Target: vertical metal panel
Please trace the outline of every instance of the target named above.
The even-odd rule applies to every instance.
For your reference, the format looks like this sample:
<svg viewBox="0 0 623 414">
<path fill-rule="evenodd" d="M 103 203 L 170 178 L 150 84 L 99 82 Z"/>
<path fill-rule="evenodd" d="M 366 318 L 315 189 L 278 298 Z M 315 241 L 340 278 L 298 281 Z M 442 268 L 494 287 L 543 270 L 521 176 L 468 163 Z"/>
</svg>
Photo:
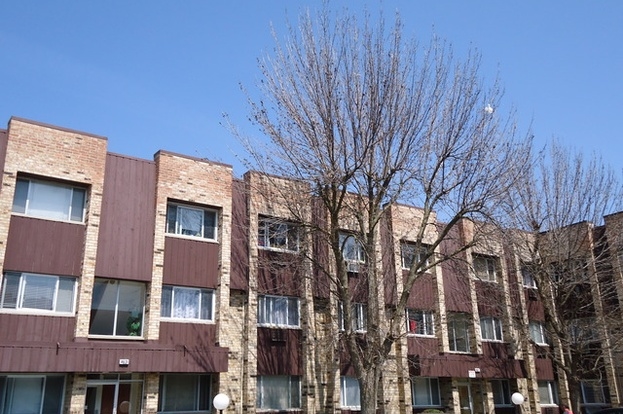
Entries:
<svg viewBox="0 0 623 414">
<path fill-rule="evenodd" d="M 477 298 L 477 302 L 480 316 L 489 316 L 501 318 L 503 317 L 506 311 L 506 305 L 504 299 L 504 292 L 501 283 L 480 281 L 481 280 L 476 280 L 475 282 Z"/>
<path fill-rule="evenodd" d="M 300 268 L 303 258 L 296 254 L 269 251 L 260 249 L 258 253 L 258 291 L 261 293 L 279 295 L 300 296 L 303 276 Z"/>
<path fill-rule="evenodd" d="M 63 317 L 36 315 L 23 315 L 0 313 L 0 343 L 23 342 L 63 342 L 73 340 L 75 321 L 75 317 Z"/>
<path fill-rule="evenodd" d="M 231 233 L 232 237 L 231 246 L 231 271 L 230 288 L 244 291 L 248 291 L 249 259 L 249 218 L 247 204 L 247 192 L 245 182 L 238 180 L 234 180 L 232 188 L 232 208 Z"/>
<path fill-rule="evenodd" d="M 258 327 L 257 332 L 257 375 L 303 375 L 302 362 L 301 339 L 302 331 L 294 329 L 276 329 L 272 328 Z"/>
<path fill-rule="evenodd" d="M 465 253 L 454 259 L 445 260 L 441 265 L 443 277 L 446 308 L 448 311 L 472 313 L 471 298 L 469 282 L 470 272 L 469 274 Z M 448 235 L 442 242 L 440 246 L 442 256 L 448 256 L 459 250 L 462 245 L 462 236 L 460 231 L 455 227 L 450 231 Z"/>
<path fill-rule="evenodd" d="M 4 271 L 9 270 L 47 274 L 81 276 L 85 231 L 85 225 L 47 220 L 20 216 L 12 216 L 9 230 L 4 267 Z"/>
<path fill-rule="evenodd" d="M 202 347 L 203 348 L 214 347 L 216 340 L 216 324 L 201 324 L 161 321 L 160 326 L 160 344 L 185 346 L 188 348 Z"/>
<path fill-rule="evenodd" d="M 166 237 L 165 242 L 163 281 L 166 284 L 201 287 L 216 288 L 218 284 L 219 275 L 220 253 L 220 244 L 202 241 L 198 241 L 176 237 Z"/>
<path fill-rule="evenodd" d="M 426 273 L 418 278 L 415 282 L 411 290 L 411 294 L 406 305 L 410 308 L 425 310 L 433 310 L 438 300 L 436 281 L 432 274 Z M 408 270 L 403 273 L 405 280 L 407 276 Z"/>
<path fill-rule="evenodd" d="M 114 154 L 107 154 L 98 245 L 96 268 L 96 276 L 111 277 L 144 281 L 149 281 L 152 276 L 155 218 L 155 198 L 156 168 L 153 162 L 125 157 Z"/>
</svg>

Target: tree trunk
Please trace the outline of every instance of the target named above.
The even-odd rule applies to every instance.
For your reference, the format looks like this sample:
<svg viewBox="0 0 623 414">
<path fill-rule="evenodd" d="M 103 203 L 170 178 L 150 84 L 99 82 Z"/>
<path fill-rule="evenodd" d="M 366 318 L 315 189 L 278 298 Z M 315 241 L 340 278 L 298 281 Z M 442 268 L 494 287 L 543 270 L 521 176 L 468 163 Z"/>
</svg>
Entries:
<svg viewBox="0 0 623 414">
<path fill-rule="evenodd" d="M 360 392 L 361 414 L 377 414 L 377 403 L 381 369 L 375 365 L 365 372 L 362 379 L 360 379 Z"/>
</svg>

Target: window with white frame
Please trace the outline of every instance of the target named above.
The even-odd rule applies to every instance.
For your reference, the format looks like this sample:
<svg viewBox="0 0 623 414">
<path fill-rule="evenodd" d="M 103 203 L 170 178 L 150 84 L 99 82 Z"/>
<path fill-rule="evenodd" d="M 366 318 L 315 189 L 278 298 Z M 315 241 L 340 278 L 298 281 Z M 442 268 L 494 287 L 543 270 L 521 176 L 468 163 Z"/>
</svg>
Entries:
<svg viewBox="0 0 623 414">
<path fill-rule="evenodd" d="M 210 375 L 202 374 L 165 374 L 160 376 L 158 402 L 158 413 L 207 413 L 211 411 Z"/>
<path fill-rule="evenodd" d="M 412 309 L 407 309 L 406 313 L 407 321 L 407 332 L 410 334 L 425 336 L 434 336 L 434 321 L 433 312 L 429 311 L 425 311 Z"/>
<path fill-rule="evenodd" d="M 425 259 L 427 251 L 430 247 L 426 245 L 421 245 L 419 250 L 414 243 L 403 241 L 401 244 L 401 264 L 403 269 L 410 269 L 414 263 L 421 263 L 420 268 L 428 266 L 428 259 Z"/>
<path fill-rule="evenodd" d="M 6 310 L 13 310 L 25 312 L 45 312 L 73 314 L 76 291 L 76 278 L 27 273 L 7 272 L 3 276 L 0 295 L 0 308 Z"/>
<path fill-rule="evenodd" d="M 359 409 L 361 404 L 360 401 L 360 389 L 358 380 L 355 377 L 343 376 L 340 379 L 340 399 L 341 407 L 355 409 Z"/>
<path fill-rule="evenodd" d="M 481 317 L 480 320 L 481 332 L 481 336 L 482 340 L 489 341 L 503 341 L 503 336 L 502 323 L 498 318 L 492 317 Z"/>
<path fill-rule="evenodd" d="M 265 295 L 258 296 L 258 324 L 261 325 L 281 327 L 297 328 L 300 326 L 299 307 L 299 298 L 293 297 Z"/>
<path fill-rule="evenodd" d="M 339 233 L 339 241 L 343 256 L 344 260 L 348 263 L 358 264 L 365 263 L 365 254 L 362 243 L 356 238 L 354 234 L 346 233 Z"/>
<path fill-rule="evenodd" d="M 110 279 L 102 279 L 96 278 L 93 288 L 89 335 L 98 336 L 129 337 L 142 337 L 145 294 L 145 285 L 141 283 Z"/>
<path fill-rule="evenodd" d="M 581 391 L 582 395 L 582 403 L 588 405 L 592 404 L 599 405 L 610 404 L 609 394 L 606 389 L 608 387 L 607 384 L 598 379 L 592 380 L 584 380 L 580 382 Z"/>
<path fill-rule="evenodd" d="M 411 377 L 411 383 L 412 401 L 414 407 L 435 407 L 441 405 L 439 386 L 439 382 L 437 378 L 415 377 Z"/>
<path fill-rule="evenodd" d="M 362 303 L 353 303 L 351 308 L 352 320 L 352 330 L 356 332 L 367 332 L 367 306 Z M 339 303 L 338 309 L 338 313 L 339 327 L 341 331 L 345 330 L 345 319 L 343 309 L 343 304 Z"/>
<path fill-rule="evenodd" d="M 30 216 L 49 219 L 82 222 L 84 219 L 84 214 L 86 198 L 86 189 L 61 183 L 24 178 L 17 178 L 12 211 Z"/>
<path fill-rule="evenodd" d="M 293 223 L 277 219 L 264 217 L 260 217 L 258 227 L 258 246 L 265 248 L 289 251 L 298 251 L 299 247 L 299 227 Z"/>
<path fill-rule="evenodd" d="M 450 351 L 457 352 L 470 352 L 470 332 L 472 331 L 470 327 L 472 325 L 470 316 L 468 314 L 458 313 L 449 313 L 447 320 L 448 331 Z"/>
<path fill-rule="evenodd" d="M 257 408 L 269 410 L 282 410 L 297 409 L 301 408 L 301 381 L 299 376 L 275 375 L 261 375 L 257 377 Z"/>
<path fill-rule="evenodd" d="M 0 413 L 12 414 L 13 413 L 28 413 L 61 414 L 63 411 L 63 401 L 65 390 L 65 375 L 0 375 Z"/>
<path fill-rule="evenodd" d="M 581 318 L 570 320 L 568 328 L 569 332 L 569 337 L 572 342 L 578 344 L 587 343 L 592 342 L 598 340 L 597 331 L 593 328 L 598 325 L 596 319 L 592 317 L 586 318 Z"/>
<path fill-rule="evenodd" d="M 529 329 L 531 338 L 536 344 L 541 345 L 548 345 L 547 337 L 544 325 L 540 322 L 536 321 L 529 321 Z"/>
<path fill-rule="evenodd" d="M 555 382 L 551 381 L 538 381 L 538 385 L 540 404 L 543 405 L 556 405 L 558 401 L 557 391 Z"/>
<path fill-rule="evenodd" d="M 496 282 L 497 280 L 497 258 L 495 257 L 473 254 L 473 266 L 476 277 L 481 280 L 485 281 Z"/>
<path fill-rule="evenodd" d="M 491 380 L 491 384 L 494 404 L 496 406 L 511 406 L 512 404 L 510 389 L 509 380 Z"/>
<path fill-rule="evenodd" d="M 535 289 L 537 288 L 536 282 L 534 278 L 529 265 L 525 264 L 523 264 L 521 268 L 521 272 L 523 281 L 523 287 Z"/>
<path fill-rule="evenodd" d="M 198 207 L 174 203 L 167 204 L 167 226 L 166 224 L 167 233 L 206 239 L 211 240 L 217 240 L 218 212 L 214 210 Z"/>
<path fill-rule="evenodd" d="M 187 320 L 210 321 L 214 321 L 214 290 L 206 289 L 172 286 L 163 286 L 162 290 L 161 305 L 161 316 L 164 318 Z"/>
</svg>

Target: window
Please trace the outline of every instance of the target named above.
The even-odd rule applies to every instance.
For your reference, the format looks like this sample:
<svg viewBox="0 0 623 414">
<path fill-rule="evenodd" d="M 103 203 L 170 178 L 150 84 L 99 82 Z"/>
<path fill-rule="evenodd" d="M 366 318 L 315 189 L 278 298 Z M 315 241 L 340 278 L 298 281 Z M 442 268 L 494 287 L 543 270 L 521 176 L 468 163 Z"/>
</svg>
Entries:
<svg viewBox="0 0 623 414">
<path fill-rule="evenodd" d="M 417 407 L 441 406 L 438 378 L 412 377 L 411 380 L 411 387 L 413 406 Z"/>
<path fill-rule="evenodd" d="M 188 412 L 210 412 L 211 407 L 210 382 L 211 379 L 209 375 L 177 374 L 167 374 L 160 376 L 159 390 L 158 411 L 162 413 Z"/>
<path fill-rule="evenodd" d="M 339 241 L 342 251 L 343 257 L 346 262 L 357 263 L 365 263 L 365 255 L 364 251 L 363 246 L 359 240 L 357 240 L 353 234 L 343 233 L 339 233 Z"/>
<path fill-rule="evenodd" d="M 145 286 L 140 283 L 106 279 L 96 279 L 94 285 L 90 321 L 89 335 L 120 336 L 142 336 L 142 332 L 145 292 Z"/>
<path fill-rule="evenodd" d="M 582 402 L 585 404 L 596 404 L 601 405 L 610 404 L 608 386 L 600 380 L 595 379 L 593 380 L 585 380 L 580 383 L 582 395 Z"/>
<path fill-rule="evenodd" d="M 476 277 L 481 280 L 493 282 L 497 282 L 497 258 L 493 257 L 477 255 L 473 255 L 473 265 Z"/>
<path fill-rule="evenodd" d="M 541 322 L 531 321 L 529 324 L 530 335 L 532 340 L 539 345 L 548 345 L 548 342 L 544 326 Z"/>
<path fill-rule="evenodd" d="M 428 266 L 428 259 L 425 260 L 426 254 L 429 247 L 425 245 L 421 245 L 420 249 L 416 252 L 416 244 L 407 242 L 401 242 L 401 263 L 403 269 L 410 269 L 414 263 L 419 263 L 421 268 Z"/>
<path fill-rule="evenodd" d="M 298 251 L 299 245 L 299 228 L 295 224 L 282 221 L 276 219 L 264 218 L 259 218 L 258 235 L 258 245 L 265 248 L 275 249 L 289 251 Z"/>
<path fill-rule="evenodd" d="M 470 352 L 470 343 L 469 339 L 470 335 L 470 326 L 471 324 L 470 319 L 467 314 L 453 313 L 455 314 L 448 314 L 448 330 L 450 350 L 456 352 Z"/>
<path fill-rule="evenodd" d="M 579 344 L 583 344 L 591 342 L 598 340 L 597 332 L 594 328 L 598 323 L 594 317 L 590 317 L 588 318 L 581 318 L 570 320 L 568 328 L 569 332 L 569 336 L 572 343 Z"/>
<path fill-rule="evenodd" d="M 536 282 L 530 269 L 528 265 L 522 265 L 521 270 L 523 281 L 523 286 L 529 288 L 537 288 Z"/>
<path fill-rule="evenodd" d="M 558 400 L 556 388 L 556 384 L 552 381 L 538 381 L 538 385 L 540 404 L 543 405 L 556 405 Z"/>
<path fill-rule="evenodd" d="M 258 324 L 263 325 L 270 325 L 286 327 L 300 327 L 299 306 L 299 299 L 294 297 L 274 296 L 266 296 L 258 296 Z"/>
<path fill-rule="evenodd" d="M 481 336 L 482 340 L 491 341 L 503 341 L 502 326 L 501 322 L 498 318 L 490 317 L 481 317 L 480 321 L 481 331 Z"/>
<path fill-rule="evenodd" d="M 0 300 L 0 308 L 5 309 L 11 309 L 25 311 L 39 311 L 59 313 L 73 313 L 74 309 L 76 278 L 26 273 L 18 273 L 8 272 L 4 275 Z"/>
<path fill-rule="evenodd" d="M 63 403 L 65 379 L 63 375 L 18 375 L 0 376 L 0 413 L 12 414 L 15 413 L 28 413 L 61 414 L 63 411 Z"/>
<path fill-rule="evenodd" d="M 426 336 L 434 336 L 434 326 L 433 313 L 429 311 L 423 311 L 419 310 L 407 309 L 407 333 L 412 334 Z"/>
<path fill-rule="evenodd" d="M 360 389 L 358 379 L 354 377 L 341 376 L 340 381 L 340 399 L 341 407 L 346 407 L 350 408 L 359 409 L 361 404 L 360 403 Z"/>
<path fill-rule="evenodd" d="M 512 405 L 510 389 L 509 382 L 508 380 L 491 380 L 492 391 L 493 395 L 494 405 L 497 406 L 510 406 Z"/>
<path fill-rule="evenodd" d="M 352 306 L 352 330 L 356 332 L 366 332 L 367 328 L 367 305 L 360 303 L 353 303 Z M 338 318 L 340 326 L 339 327 L 341 331 L 345 330 L 345 320 L 343 312 L 343 306 L 341 302 L 338 307 Z"/>
<path fill-rule="evenodd" d="M 167 207 L 167 233 L 188 236 L 213 240 L 217 240 L 217 211 L 177 204 L 169 204 Z"/>
<path fill-rule="evenodd" d="M 163 286 L 162 290 L 161 311 L 161 317 L 166 318 L 192 320 L 214 321 L 214 290 L 194 288 L 169 286 Z"/>
<path fill-rule="evenodd" d="M 296 376 L 289 376 L 280 375 L 276 376 L 257 376 L 257 408 L 263 409 L 280 410 L 294 409 L 301 408 L 301 396 L 300 377 Z"/>
<path fill-rule="evenodd" d="M 20 213 L 35 217 L 58 220 L 62 220 L 82 222 L 84 218 L 84 214 L 86 195 L 86 189 L 63 184 L 22 178 L 18 178 L 16 182 L 15 192 L 12 211 L 16 213 Z"/>
</svg>

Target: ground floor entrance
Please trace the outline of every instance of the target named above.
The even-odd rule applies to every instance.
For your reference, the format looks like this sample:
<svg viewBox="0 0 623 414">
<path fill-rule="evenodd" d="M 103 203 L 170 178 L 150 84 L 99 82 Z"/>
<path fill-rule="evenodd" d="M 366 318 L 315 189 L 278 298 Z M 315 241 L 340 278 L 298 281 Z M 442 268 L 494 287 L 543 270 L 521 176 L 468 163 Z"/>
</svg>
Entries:
<svg viewBox="0 0 623 414">
<path fill-rule="evenodd" d="M 140 374 L 95 374 L 87 376 L 87 389 L 85 403 L 85 414 L 139 414 L 142 408 L 143 392 L 143 376 Z"/>
</svg>

